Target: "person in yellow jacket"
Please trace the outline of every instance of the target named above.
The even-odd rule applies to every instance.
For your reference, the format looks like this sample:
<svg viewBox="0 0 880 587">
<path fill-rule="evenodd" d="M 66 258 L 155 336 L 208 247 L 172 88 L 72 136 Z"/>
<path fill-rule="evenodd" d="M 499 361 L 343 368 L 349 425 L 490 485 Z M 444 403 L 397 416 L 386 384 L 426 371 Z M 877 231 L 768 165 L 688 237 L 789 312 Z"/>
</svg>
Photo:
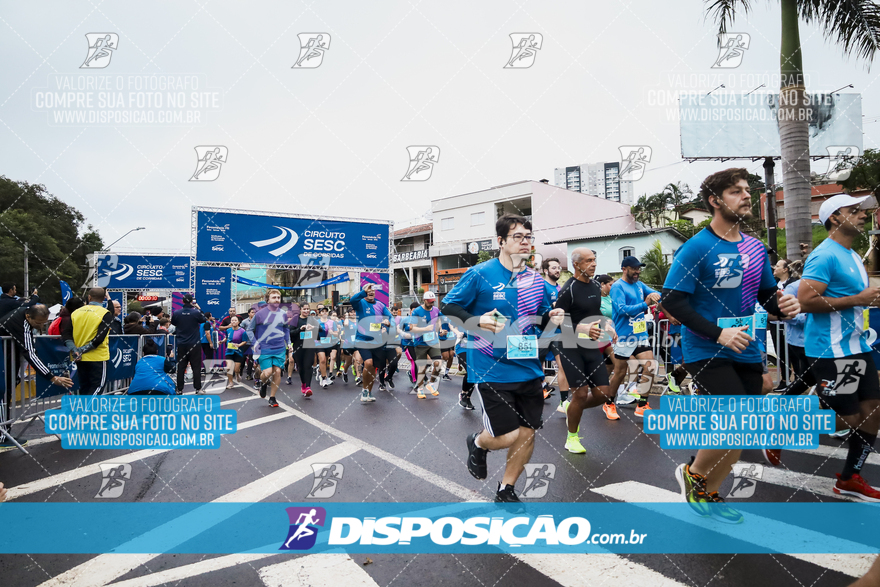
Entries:
<svg viewBox="0 0 880 587">
<path fill-rule="evenodd" d="M 114 313 L 101 306 L 105 296 L 104 288 L 91 288 L 89 292 L 89 304 L 71 313 L 71 319 L 73 330 L 74 358 L 78 358 L 78 370 L 80 382 L 79 395 L 96 395 L 102 392 L 106 381 L 109 352 L 108 335 L 110 331 Z"/>
</svg>

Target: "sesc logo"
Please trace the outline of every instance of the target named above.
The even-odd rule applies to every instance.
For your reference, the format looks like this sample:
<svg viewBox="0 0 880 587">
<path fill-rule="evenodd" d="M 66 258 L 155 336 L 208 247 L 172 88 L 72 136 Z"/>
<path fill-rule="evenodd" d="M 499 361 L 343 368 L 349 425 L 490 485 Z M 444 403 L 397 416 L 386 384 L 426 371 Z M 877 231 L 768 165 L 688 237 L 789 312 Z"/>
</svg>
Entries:
<svg viewBox="0 0 880 587">
<path fill-rule="evenodd" d="M 280 231 L 279 235 L 269 239 L 249 243 L 256 247 L 261 248 L 273 245 L 287 239 L 281 246 L 267 252 L 275 257 L 280 256 L 287 252 L 294 247 L 298 240 L 298 234 L 290 228 L 278 226 L 273 226 Z"/>
<path fill-rule="evenodd" d="M 318 526 L 324 527 L 326 519 L 326 510 L 321 507 L 290 507 L 285 509 L 289 517 L 290 525 L 287 539 L 279 550 L 307 550 L 312 548 L 317 540 Z"/>
</svg>

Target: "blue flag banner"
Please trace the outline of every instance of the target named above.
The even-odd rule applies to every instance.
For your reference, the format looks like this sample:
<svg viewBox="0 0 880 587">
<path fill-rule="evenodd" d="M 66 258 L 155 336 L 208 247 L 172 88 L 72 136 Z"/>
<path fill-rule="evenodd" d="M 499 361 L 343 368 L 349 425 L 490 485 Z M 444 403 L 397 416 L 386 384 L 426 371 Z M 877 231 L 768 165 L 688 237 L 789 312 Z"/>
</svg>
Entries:
<svg viewBox="0 0 880 587">
<path fill-rule="evenodd" d="M 4 523 L 16 533 L 0 533 L 0 553 L 273 553 L 293 551 L 309 554 L 326 552 L 367 553 L 745 553 L 877 553 L 880 549 L 880 507 L 863 503 L 737 503 L 745 521 L 735 526 L 695 515 L 687 503 L 543 503 L 499 504 L 479 502 L 449 503 L 225 503 L 38 503 L 4 503 Z"/>
<path fill-rule="evenodd" d="M 67 282 L 59 279 L 61 293 L 62 297 L 62 304 L 65 305 L 73 295 L 72 290 Z"/>
<path fill-rule="evenodd" d="M 109 342 L 110 360 L 107 366 L 107 381 L 112 381 L 130 378 L 134 377 L 138 355 L 138 347 L 140 336 L 136 335 L 109 336 Z"/>
</svg>

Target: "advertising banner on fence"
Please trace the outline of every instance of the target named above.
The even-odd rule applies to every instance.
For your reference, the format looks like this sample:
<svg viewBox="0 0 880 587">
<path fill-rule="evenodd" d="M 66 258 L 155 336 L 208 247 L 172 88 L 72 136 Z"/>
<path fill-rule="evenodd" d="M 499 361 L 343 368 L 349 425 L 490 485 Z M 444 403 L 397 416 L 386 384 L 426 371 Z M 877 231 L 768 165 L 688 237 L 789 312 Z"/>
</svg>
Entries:
<svg viewBox="0 0 880 587">
<path fill-rule="evenodd" d="M 232 275 L 232 269 L 228 267 L 204 267 L 198 266 L 195 270 L 196 283 L 195 288 L 195 299 L 203 312 L 210 312 L 215 316 L 220 317 L 226 314 L 232 303 L 232 293 L 231 289 Z"/>
<path fill-rule="evenodd" d="M 202 261 L 257 264 L 318 265 L 329 267 L 385 268 L 389 266 L 389 225 L 370 223 L 234 213 L 198 210 L 197 215 L 197 260 Z"/>
<path fill-rule="evenodd" d="M 136 335 L 123 335 L 119 336 L 110 337 L 109 343 L 110 359 L 107 366 L 107 381 L 126 379 L 134 377 L 138 353 L 138 347 L 140 336 Z"/>
<path fill-rule="evenodd" d="M 113 289 L 185 289 L 189 287 L 190 269 L 190 256 L 159 256 L 96 254 L 95 263 L 97 286 Z"/>
</svg>

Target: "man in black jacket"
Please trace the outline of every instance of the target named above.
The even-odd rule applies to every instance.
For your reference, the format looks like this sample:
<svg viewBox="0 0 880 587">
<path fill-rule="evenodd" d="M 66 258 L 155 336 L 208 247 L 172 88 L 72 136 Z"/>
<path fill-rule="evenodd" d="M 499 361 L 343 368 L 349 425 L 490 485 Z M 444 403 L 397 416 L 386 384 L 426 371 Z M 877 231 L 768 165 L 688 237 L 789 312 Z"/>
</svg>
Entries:
<svg viewBox="0 0 880 587">
<path fill-rule="evenodd" d="M 113 317 L 111 323 L 111 334 L 115 335 L 119 335 L 123 334 L 123 326 L 121 320 L 121 305 L 119 301 L 112 300 L 111 302 L 113 310 Z"/>
<path fill-rule="evenodd" d="M 34 290 L 30 298 L 16 298 L 17 288 L 13 282 L 2 283 L 2 294 L 0 294 L 0 319 L 23 305 L 30 306 L 41 302 L 37 294 L 37 289 Z"/>
<path fill-rule="evenodd" d="M 176 388 L 179 395 L 183 392 L 187 363 L 192 367 L 194 387 L 197 393 L 201 391 L 201 362 L 200 325 L 207 321 L 191 294 L 185 294 L 183 298 L 183 308 L 173 314 L 171 322 L 176 328 L 177 354 L 177 383 Z"/>
</svg>

